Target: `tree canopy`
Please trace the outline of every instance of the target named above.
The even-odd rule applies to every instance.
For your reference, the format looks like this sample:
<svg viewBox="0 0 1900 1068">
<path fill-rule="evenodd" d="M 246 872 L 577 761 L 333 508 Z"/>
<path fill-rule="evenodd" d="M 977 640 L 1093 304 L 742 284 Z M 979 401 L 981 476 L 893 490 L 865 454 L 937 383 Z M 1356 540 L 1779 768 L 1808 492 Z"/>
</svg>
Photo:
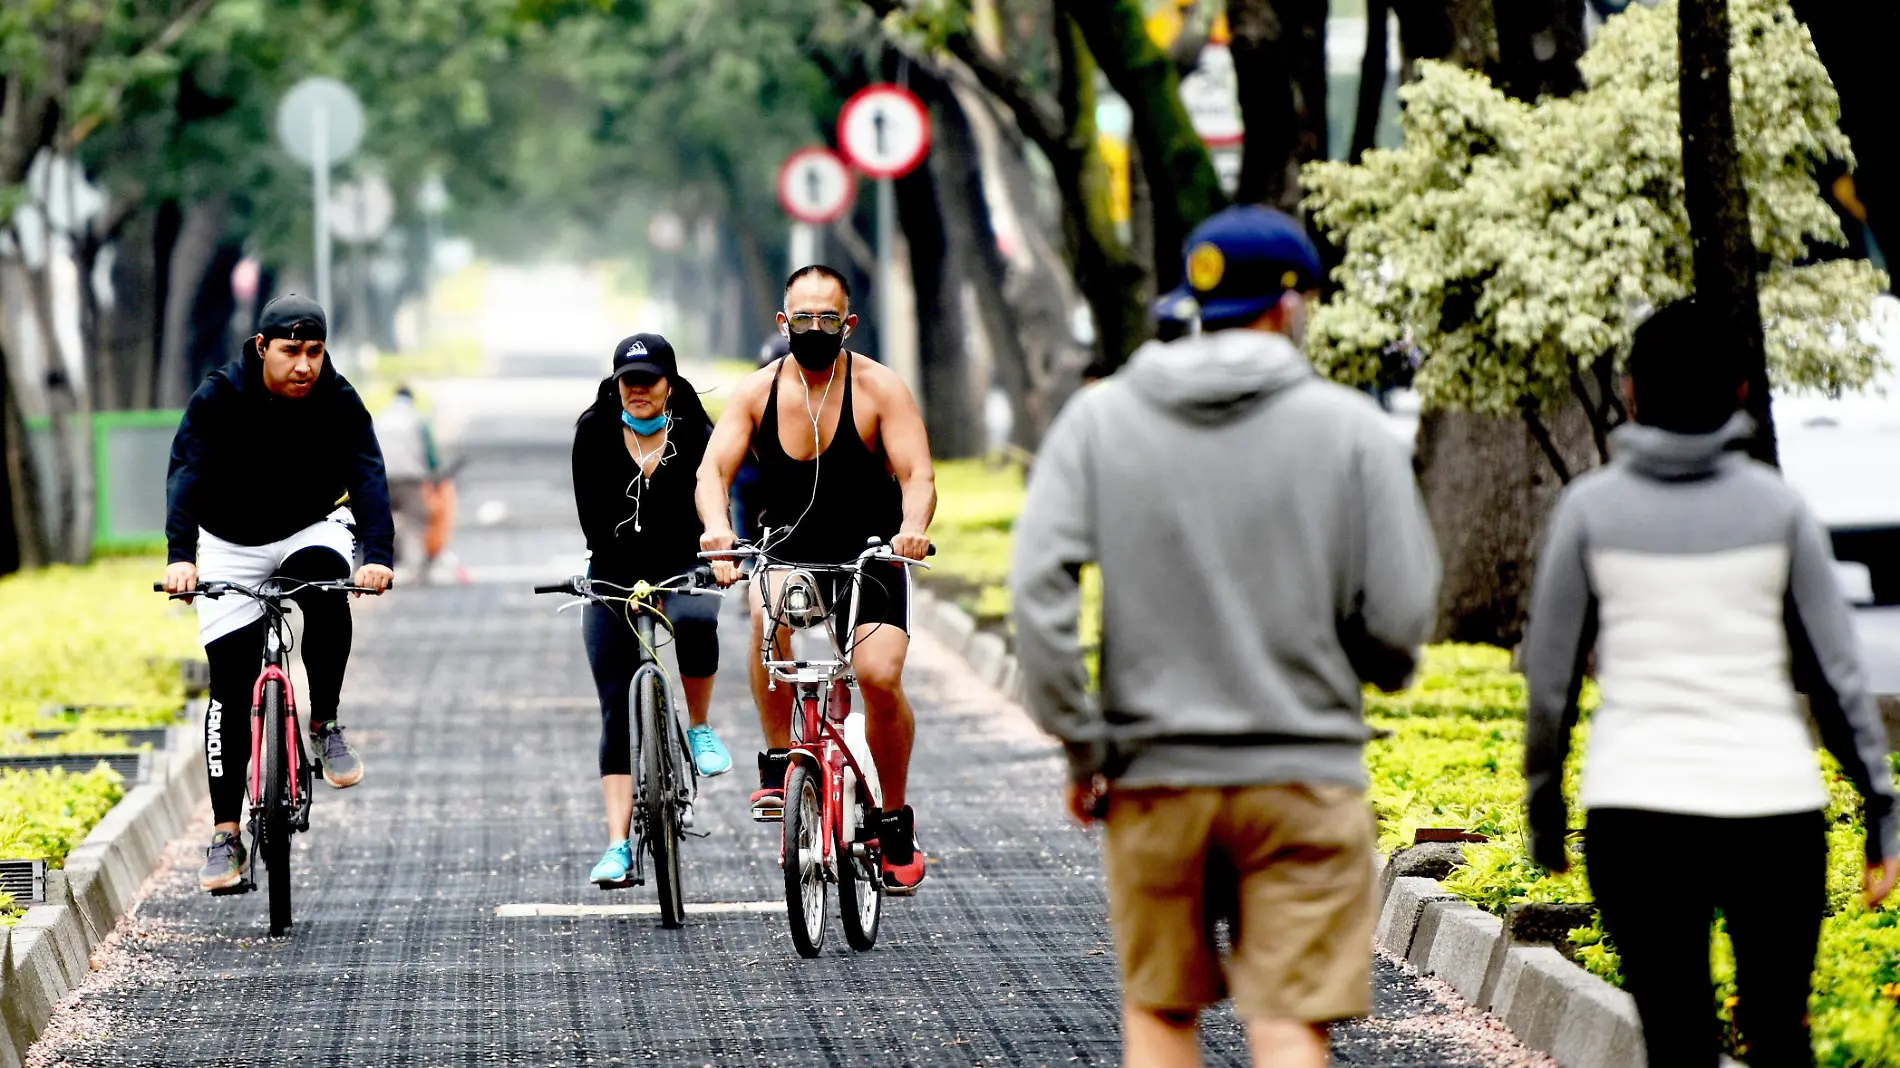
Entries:
<svg viewBox="0 0 1900 1068">
<path fill-rule="evenodd" d="M 1538 416 L 1580 399 L 1602 431 L 1613 401 L 1601 387 L 1636 326 L 1652 309 L 1687 295 L 1693 284 L 1688 216 L 1684 205 L 1673 0 L 1635 8 L 1608 21 L 1582 59 L 1583 91 L 1529 103 L 1510 98 L 1479 75 L 1444 64 L 1425 63 L 1418 81 L 1402 90 L 1405 145 L 1366 153 L 1362 164 L 1315 163 L 1304 172 L 1314 219 L 1346 249 L 1337 295 L 1315 313 L 1309 338 L 1315 361 L 1329 374 L 1350 382 L 1374 382 L 1390 349 L 1410 343 L 1423 355 L 1416 382 L 1427 407 Z M 1771 373 L 1778 387 L 1847 388 L 1865 384 L 1877 368 L 1877 351 L 1860 329 L 1886 278 L 1864 260 L 1811 261 L 1812 247 L 1846 241 L 1838 219 L 1819 193 L 1814 170 L 1830 157 L 1852 160 L 1834 91 L 1806 31 L 1782 0 L 1733 0 L 1732 90 L 1754 240 L 1764 260 L 1761 299 Z"/>
</svg>

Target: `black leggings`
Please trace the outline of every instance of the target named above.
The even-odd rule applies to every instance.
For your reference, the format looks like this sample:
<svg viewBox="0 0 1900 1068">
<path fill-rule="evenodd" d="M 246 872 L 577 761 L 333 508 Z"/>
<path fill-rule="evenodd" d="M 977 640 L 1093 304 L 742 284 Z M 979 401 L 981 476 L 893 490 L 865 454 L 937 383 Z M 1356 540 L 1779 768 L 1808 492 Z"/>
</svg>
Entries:
<svg viewBox="0 0 1900 1068">
<path fill-rule="evenodd" d="M 250 751 L 250 715 L 254 685 L 261 669 L 267 622 L 261 618 L 206 645 L 210 679 L 210 703 L 206 718 L 207 768 L 215 823 L 239 821 L 247 782 Z M 312 727 L 335 721 L 353 636 L 353 626 L 346 593 L 310 590 L 291 598 L 304 615 L 301 654 L 311 692 L 304 696 Z M 343 579 L 349 575 L 349 562 L 331 548 L 309 547 L 290 555 L 277 572 L 280 577 L 309 581 Z"/>
<path fill-rule="evenodd" d="M 1826 824 L 1821 812 L 1754 818 L 1718 818 L 1604 808 L 1589 811 L 1585 836 L 1589 880 L 1607 931 L 1621 957 L 1626 990 L 1635 998 L 1642 1021 L 1650 1066 L 1717 1068 L 1720 1042 L 1710 967 L 1711 925 L 1719 908 L 1733 943 L 1737 973 L 1736 1019 L 1752 1068 L 1810 1068 L 1814 1063 L 1806 1013 L 1821 924 L 1826 906 Z M 1672 868 L 1683 850 L 1706 863 Z M 1749 857 L 1767 860 L 1742 869 L 1735 861 Z M 1663 879 L 1665 868 L 1683 877 Z"/>
<path fill-rule="evenodd" d="M 638 666 L 639 641 L 620 610 L 592 602 L 585 609 L 582 631 L 601 706 L 603 725 L 598 761 L 601 776 L 631 774 L 629 710 L 630 686 Z M 711 678 L 717 671 L 719 655 L 717 632 L 718 597 L 699 595 L 671 595 L 664 599 L 662 609 L 674 627 L 673 643 L 681 676 L 688 678 Z M 665 640 L 664 627 L 658 627 L 656 642 Z"/>
</svg>

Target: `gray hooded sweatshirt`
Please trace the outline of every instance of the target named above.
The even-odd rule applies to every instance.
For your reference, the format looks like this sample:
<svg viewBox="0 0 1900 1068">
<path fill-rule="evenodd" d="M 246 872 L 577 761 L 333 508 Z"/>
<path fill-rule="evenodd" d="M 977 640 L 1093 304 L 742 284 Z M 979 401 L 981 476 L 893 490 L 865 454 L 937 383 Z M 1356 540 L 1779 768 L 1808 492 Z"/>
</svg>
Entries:
<svg viewBox="0 0 1900 1068">
<path fill-rule="evenodd" d="M 1749 818 L 1821 810 L 1829 798 L 1795 694 L 1805 691 L 1820 738 L 1865 800 L 1869 861 L 1900 853 L 1900 812 L 1896 812 L 1885 731 L 1865 682 L 1850 609 L 1835 579 L 1827 536 L 1801 499 L 1774 471 L 1731 449 L 1752 432 L 1748 418 L 1739 414 L 1718 433 L 1685 436 L 1642 425 L 1625 426 L 1612 437 L 1613 462 L 1570 483 L 1550 520 L 1536 575 L 1523 656 L 1529 692 L 1526 767 L 1532 855 L 1547 866 L 1564 866 L 1567 808 L 1561 785 L 1585 667 L 1594 648 L 1601 704 L 1594 716 L 1578 799 L 1585 809 L 1616 808 L 1727 818 Z"/>
<path fill-rule="evenodd" d="M 1276 334 L 1231 330 L 1142 348 L 1125 371 L 1078 394 L 1061 413 L 1041 446 L 1016 536 L 1011 580 L 1018 647 L 1029 708 L 1042 727 L 1064 741 L 1076 777 L 1102 772 L 1126 785 L 1216 786 L 1303 782 L 1365 786 L 1361 682 L 1403 686 L 1434 618 L 1439 564 L 1405 447 L 1369 397 L 1318 378 L 1292 342 Z M 1079 570 L 1097 563 L 1104 578 L 1100 695 L 1090 694 L 1078 632 Z"/>
</svg>

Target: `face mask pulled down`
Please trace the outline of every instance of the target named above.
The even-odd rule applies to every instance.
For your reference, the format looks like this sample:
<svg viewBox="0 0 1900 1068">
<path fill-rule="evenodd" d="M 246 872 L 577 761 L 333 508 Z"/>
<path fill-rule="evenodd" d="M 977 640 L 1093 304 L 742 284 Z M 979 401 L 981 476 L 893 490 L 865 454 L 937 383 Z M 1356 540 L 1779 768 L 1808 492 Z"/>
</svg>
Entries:
<svg viewBox="0 0 1900 1068">
<path fill-rule="evenodd" d="M 787 336 L 790 352 L 800 365 L 808 371 L 817 372 L 829 366 L 837 357 L 842 349 L 845 334 L 828 334 L 817 328 L 802 332 L 790 331 Z"/>
</svg>

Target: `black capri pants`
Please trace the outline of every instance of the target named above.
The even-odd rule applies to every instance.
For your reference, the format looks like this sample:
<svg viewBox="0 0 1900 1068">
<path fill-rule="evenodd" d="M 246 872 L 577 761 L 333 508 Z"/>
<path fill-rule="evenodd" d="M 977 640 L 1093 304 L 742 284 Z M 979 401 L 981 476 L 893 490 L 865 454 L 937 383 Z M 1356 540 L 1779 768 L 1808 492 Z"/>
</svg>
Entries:
<svg viewBox="0 0 1900 1068">
<path fill-rule="evenodd" d="M 640 643 L 621 607 L 589 603 L 583 618 L 584 639 L 600 702 L 603 726 L 598 765 L 602 776 L 631 774 L 630 710 L 630 686 L 639 663 Z M 717 672 L 719 656 L 717 620 L 721 599 L 715 596 L 676 594 L 664 596 L 660 607 L 673 626 L 673 646 L 681 676 L 688 678 L 709 678 Z M 656 626 L 656 647 L 667 639 L 664 627 Z"/>
</svg>

